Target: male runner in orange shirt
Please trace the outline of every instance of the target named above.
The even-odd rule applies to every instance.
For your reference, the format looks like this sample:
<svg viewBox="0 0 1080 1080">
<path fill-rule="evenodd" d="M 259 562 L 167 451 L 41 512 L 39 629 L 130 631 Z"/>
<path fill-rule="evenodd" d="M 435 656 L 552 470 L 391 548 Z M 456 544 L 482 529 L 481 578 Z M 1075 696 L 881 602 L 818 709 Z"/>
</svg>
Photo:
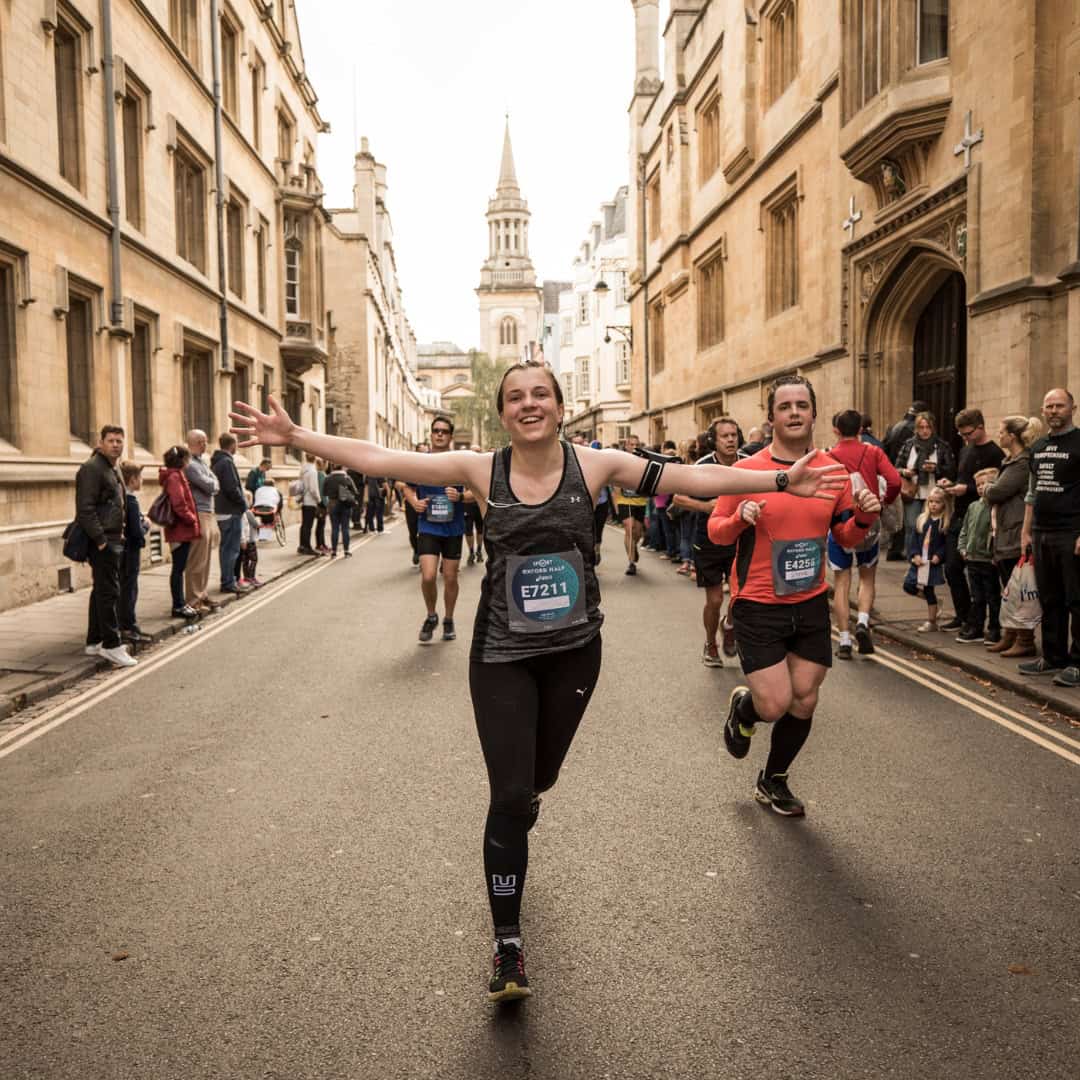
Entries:
<svg viewBox="0 0 1080 1080">
<path fill-rule="evenodd" d="M 769 757 L 757 780 L 754 797 L 784 816 L 801 816 L 806 810 L 787 785 L 788 770 L 809 734 L 820 687 L 832 662 L 829 607 L 825 577 L 826 539 L 829 529 L 843 547 L 857 547 L 881 511 L 877 493 L 863 489 L 853 498 L 849 481 L 832 501 L 799 499 L 775 488 L 775 469 L 786 469 L 811 449 L 817 401 L 811 383 L 802 376 L 790 375 L 775 379 L 768 396 L 768 419 L 775 424 L 772 443 L 749 458 L 738 461 L 735 467 L 767 471 L 761 495 L 719 497 L 708 524 L 709 539 L 716 544 L 737 544 L 732 588 L 736 646 L 749 687 L 737 687 L 731 694 L 724 730 L 724 744 L 732 757 L 746 757 L 757 721 L 774 723 Z M 834 460 L 821 451 L 812 464 L 829 464 Z"/>
</svg>

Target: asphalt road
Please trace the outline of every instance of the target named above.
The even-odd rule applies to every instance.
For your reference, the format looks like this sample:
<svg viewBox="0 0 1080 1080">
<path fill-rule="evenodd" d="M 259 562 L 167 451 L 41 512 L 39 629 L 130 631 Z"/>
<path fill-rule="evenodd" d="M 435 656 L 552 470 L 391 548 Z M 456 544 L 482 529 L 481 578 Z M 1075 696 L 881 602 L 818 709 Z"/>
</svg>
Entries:
<svg viewBox="0 0 1080 1080">
<path fill-rule="evenodd" d="M 602 679 L 565 769 L 533 835 L 524 921 L 533 999 L 502 1011 L 485 1002 L 491 935 L 480 859 L 487 786 L 468 701 L 466 654 L 482 570 L 465 568 L 457 643 L 416 646 L 423 609 L 401 528 L 326 566 L 220 632 L 176 640 L 177 658 L 121 687 L 110 697 L 0 759 L 0 1075 L 7 1080 L 457 1078 L 843 1078 L 1076 1079 L 1080 1068 L 1080 767 L 889 669 L 865 662 L 834 669 L 791 785 L 809 806 L 805 821 L 781 820 L 749 798 L 766 746 L 737 763 L 719 753 L 721 716 L 738 672 L 701 667 L 698 593 L 648 554 L 639 577 L 626 579 L 611 530 L 601 571 L 606 616 Z"/>
</svg>

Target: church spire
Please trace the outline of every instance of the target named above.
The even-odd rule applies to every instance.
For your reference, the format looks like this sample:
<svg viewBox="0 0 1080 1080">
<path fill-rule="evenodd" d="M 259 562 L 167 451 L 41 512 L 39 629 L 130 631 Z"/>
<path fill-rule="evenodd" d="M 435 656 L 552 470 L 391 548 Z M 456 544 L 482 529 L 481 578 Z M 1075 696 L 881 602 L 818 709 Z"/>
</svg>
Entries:
<svg viewBox="0 0 1080 1080">
<path fill-rule="evenodd" d="M 509 117 L 507 113 L 499 180 L 496 191 L 501 194 L 512 192 L 516 193 L 519 191 L 514 162 L 509 127 Z"/>
</svg>

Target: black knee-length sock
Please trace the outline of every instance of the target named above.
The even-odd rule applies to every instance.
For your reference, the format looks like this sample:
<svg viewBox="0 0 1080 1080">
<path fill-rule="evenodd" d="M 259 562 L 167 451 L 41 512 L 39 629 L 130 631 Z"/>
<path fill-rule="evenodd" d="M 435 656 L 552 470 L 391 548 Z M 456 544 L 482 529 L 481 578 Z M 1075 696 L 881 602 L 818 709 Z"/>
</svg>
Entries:
<svg viewBox="0 0 1080 1080">
<path fill-rule="evenodd" d="M 789 712 L 777 721 L 773 729 L 770 750 L 765 767 L 765 776 L 772 776 L 787 773 L 792 763 L 804 744 L 811 730 L 812 718 L 797 718 Z"/>
<path fill-rule="evenodd" d="M 484 841 L 484 864 L 491 912 L 497 936 L 517 932 L 528 860 L 528 839 L 530 817 L 491 811 L 488 815 Z"/>
</svg>

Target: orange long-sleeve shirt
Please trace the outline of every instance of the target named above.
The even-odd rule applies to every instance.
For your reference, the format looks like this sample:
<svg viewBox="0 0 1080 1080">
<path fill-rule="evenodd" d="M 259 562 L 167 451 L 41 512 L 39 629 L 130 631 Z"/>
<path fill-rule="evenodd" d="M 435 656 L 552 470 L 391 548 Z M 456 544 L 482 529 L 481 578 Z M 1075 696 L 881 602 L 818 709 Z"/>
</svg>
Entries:
<svg viewBox="0 0 1080 1080">
<path fill-rule="evenodd" d="M 767 471 L 760 494 L 719 496 L 708 522 L 708 537 L 714 544 L 736 545 L 735 571 L 731 595 L 760 603 L 799 603 L 825 592 L 825 541 L 830 528 L 838 544 L 851 549 L 862 542 L 875 517 L 857 514 L 849 480 L 833 499 L 803 498 L 775 490 L 774 471 L 789 468 L 794 462 L 774 459 L 768 446 L 751 457 L 737 461 L 735 467 Z M 739 513 L 739 506 L 748 499 L 765 504 L 754 527 L 745 523 Z M 812 462 L 814 468 L 834 464 L 836 460 L 820 450 Z"/>
</svg>

